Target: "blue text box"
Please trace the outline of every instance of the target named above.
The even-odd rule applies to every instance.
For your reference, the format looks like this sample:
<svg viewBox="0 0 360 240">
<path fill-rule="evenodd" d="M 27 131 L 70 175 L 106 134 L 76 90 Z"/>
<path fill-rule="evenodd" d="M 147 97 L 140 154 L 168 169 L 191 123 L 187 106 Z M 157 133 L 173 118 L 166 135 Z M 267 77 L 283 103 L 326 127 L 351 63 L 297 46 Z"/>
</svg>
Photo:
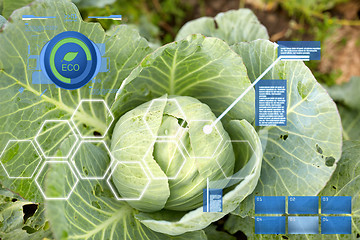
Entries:
<svg viewBox="0 0 360 240">
<path fill-rule="evenodd" d="M 351 196 L 322 196 L 321 199 L 321 213 L 326 214 L 351 214 Z"/>
<path fill-rule="evenodd" d="M 285 214 L 285 196 L 255 196 L 255 214 Z"/>
<path fill-rule="evenodd" d="M 255 126 L 287 126 L 287 81 L 278 79 L 277 80 L 271 79 L 262 79 L 256 84 L 255 89 Z"/>
<path fill-rule="evenodd" d="M 255 217 L 255 234 L 285 234 L 286 228 L 286 217 Z"/>
<path fill-rule="evenodd" d="M 290 217 L 289 215 L 288 220 L 288 234 L 318 234 L 319 232 L 319 217 L 306 216 L 296 217 Z"/>
<path fill-rule="evenodd" d="M 343 216 L 337 216 L 335 217 L 321 217 L 321 233 L 324 234 L 351 234 L 351 217 Z"/>
<path fill-rule="evenodd" d="M 309 60 L 320 60 L 321 56 L 321 46 L 320 41 L 278 41 L 278 57 L 282 56 L 282 60 L 293 60 L 297 59 L 306 61 Z"/>
<path fill-rule="evenodd" d="M 203 212 L 222 212 L 223 203 L 222 200 L 222 189 L 203 189 Z M 207 196 L 207 194 L 209 191 L 209 196 Z"/>
<path fill-rule="evenodd" d="M 291 214 L 318 214 L 319 206 L 319 198 L 316 196 L 289 196 L 288 199 L 288 213 Z"/>
</svg>

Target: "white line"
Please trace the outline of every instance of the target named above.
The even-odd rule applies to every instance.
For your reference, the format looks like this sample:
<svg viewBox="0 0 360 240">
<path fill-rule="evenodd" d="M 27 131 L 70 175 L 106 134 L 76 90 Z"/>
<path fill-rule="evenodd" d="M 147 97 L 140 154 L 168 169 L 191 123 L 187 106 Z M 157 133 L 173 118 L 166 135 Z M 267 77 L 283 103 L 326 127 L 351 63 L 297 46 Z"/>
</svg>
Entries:
<svg viewBox="0 0 360 240">
<path fill-rule="evenodd" d="M 299 58 L 293 59 L 283 59 L 282 57 L 282 61 L 309 61 L 309 59 L 308 58 L 304 59 Z"/>
<path fill-rule="evenodd" d="M 290 58 L 292 59 L 295 58 L 293 59 L 298 58 L 310 58 L 310 56 L 308 55 L 300 55 L 296 56 L 288 55 L 282 55 L 281 57 L 282 59 L 286 58 Z"/>
<path fill-rule="evenodd" d="M 282 57 L 283 56 L 279 56 L 261 75 L 240 95 L 222 114 L 212 123 L 211 127 L 214 127 L 229 111 L 245 96 L 266 74 L 266 73 L 270 71 L 274 66 Z"/>
<path fill-rule="evenodd" d="M 209 200 L 209 178 L 207 178 L 207 212 L 209 212 L 209 203 L 210 205 Z"/>
</svg>

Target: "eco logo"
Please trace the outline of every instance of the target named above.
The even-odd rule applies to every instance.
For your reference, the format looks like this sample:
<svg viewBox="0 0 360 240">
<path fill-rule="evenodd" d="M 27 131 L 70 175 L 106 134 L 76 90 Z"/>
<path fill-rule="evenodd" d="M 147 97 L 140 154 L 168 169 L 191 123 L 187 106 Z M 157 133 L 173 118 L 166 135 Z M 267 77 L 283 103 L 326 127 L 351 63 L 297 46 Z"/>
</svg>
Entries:
<svg viewBox="0 0 360 240">
<path fill-rule="evenodd" d="M 101 63 L 101 56 L 100 51 L 94 43 L 84 35 L 78 32 L 70 31 L 64 32 L 57 35 L 46 44 L 43 48 L 40 55 L 40 62 L 41 68 L 44 73 L 53 83 L 62 88 L 71 90 L 80 88 L 85 85 L 96 76 L 100 69 Z"/>
</svg>

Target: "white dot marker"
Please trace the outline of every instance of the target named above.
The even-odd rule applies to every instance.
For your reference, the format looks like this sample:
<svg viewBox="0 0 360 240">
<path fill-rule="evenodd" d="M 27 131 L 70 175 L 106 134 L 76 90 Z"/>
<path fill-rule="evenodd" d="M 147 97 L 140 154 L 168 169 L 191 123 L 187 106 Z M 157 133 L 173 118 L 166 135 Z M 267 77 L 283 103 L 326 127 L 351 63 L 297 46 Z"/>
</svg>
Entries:
<svg viewBox="0 0 360 240">
<path fill-rule="evenodd" d="M 210 134 L 211 133 L 213 129 L 211 125 L 205 125 L 203 128 L 203 132 L 206 134 Z"/>
</svg>

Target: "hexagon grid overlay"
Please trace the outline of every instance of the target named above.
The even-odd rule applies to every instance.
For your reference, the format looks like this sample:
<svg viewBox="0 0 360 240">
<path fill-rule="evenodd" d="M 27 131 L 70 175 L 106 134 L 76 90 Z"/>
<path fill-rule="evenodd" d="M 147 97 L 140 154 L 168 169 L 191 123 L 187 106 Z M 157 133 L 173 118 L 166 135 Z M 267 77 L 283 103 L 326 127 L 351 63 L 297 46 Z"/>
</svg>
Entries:
<svg viewBox="0 0 360 240">
<path fill-rule="evenodd" d="M 150 146 L 145 155 L 143 159 L 143 162 L 146 167 L 150 173 L 152 179 L 176 179 L 178 176 L 182 168 L 183 168 L 185 164 L 187 159 L 181 148 L 179 146 L 176 140 L 169 140 L 165 139 L 165 140 L 160 139 L 155 141 L 154 146 L 152 145 Z M 155 176 L 150 169 L 146 161 L 146 159 L 149 155 L 153 156 L 153 151 L 155 148 L 155 144 L 157 144 L 157 148 L 162 149 L 166 148 L 167 149 L 171 149 L 175 148 L 176 150 L 173 152 L 172 157 L 170 160 L 163 163 L 159 161 L 157 161 L 160 167 L 167 176 L 168 177 L 163 177 Z M 176 167 L 177 166 L 179 161 L 182 161 L 181 165 L 176 169 L 171 167 L 171 163 L 174 163 Z M 174 158 L 177 157 L 176 161 Z M 178 153 L 177 155 L 176 157 L 176 153 Z M 173 170 L 175 169 L 175 173 Z M 170 146 L 173 145 L 173 147 Z"/>
<path fill-rule="evenodd" d="M 40 154 L 31 140 L 9 140 L 2 152 L 0 156 L 1 164 L 5 172 L 9 178 L 19 179 L 23 179 L 32 178 L 41 163 L 42 159 Z"/>
<path fill-rule="evenodd" d="M 153 99 L 150 104 L 143 117 L 143 120 L 147 128 L 152 135 L 153 136 L 159 138 L 176 138 L 181 132 L 181 127 L 179 127 L 176 133 L 172 135 L 159 135 L 158 133 L 154 133 L 148 124 L 146 118 L 149 112 L 151 112 L 151 109 L 154 108 L 154 102 L 159 101 L 166 101 L 168 105 L 169 101 L 170 102 L 174 103 L 178 109 L 178 111 L 181 115 L 181 118 L 185 120 L 186 120 L 186 117 L 181 107 L 176 99 Z M 184 125 L 184 122 L 183 123 Z"/>
<path fill-rule="evenodd" d="M 220 153 L 230 144 L 232 144 L 234 148 L 236 144 L 237 145 L 240 146 L 241 149 L 245 149 L 247 150 L 242 152 L 248 156 L 242 156 L 242 159 L 248 159 L 250 160 L 253 156 L 254 154 L 256 157 L 256 153 L 248 140 L 227 140 L 223 145 L 220 151 L 218 152 Z M 243 167 L 245 166 L 247 162 L 242 162 L 239 164 L 243 166 L 238 166 L 240 169 L 235 173 L 231 176 L 227 176 L 223 168 L 219 162 L 218 159 L 218 157 L 216 157 L 216 161 L 223 174 L 226 179 L 236 179 L 240 180 L 245 178 L 242 176 L 241 175 Z M 243 147 L 246 146 L 246 148 Z"/>
<path fill-rule="evenodd" d="M 122 201 L 136 201 L 141 200 L 141 199 L 148 187 L 151 181 L 149 176 L 141 163 L 142 162 L 134 161 L 130 161 L 124 162 L 118 161 L 112 169 L 111 173 L 107 179 L 107 183 L 117 200 Z M 117 190 L 112 181 L 112 177 L 115 171 L 119 166 L 120 168 L 122 164 L 123 166 L 130 165 L 139 165 L 147 179 L 147 183 L 145 184 L 143 189 L 139 194 L 139 196 L 130 198 L 122 197 L 120 195 Z"/>
<path fill-rule="evenodd" d="M 46 161 L 41 167 L 38 173 L 35 178 L 35 182 L 43 196 L 47 200 L 68 200 L 79 181 L 76 175 L 69 162 L 65 161 Z"/>
<path fill-rule="evenodd" d="M 76 128 L 77 132 L 79 133 L 82 138 L 103 138 L 106 134 L 114 120 L 114 116 L 104 100 L 102 99 L 82 99 L 72 115 L 71 120 Z M 96 121 L 96 124 L 92 124 L 98 127 L 90 127 L 82 123 L 87 122 L 82 120 L 88 116 L 84 116 L 84 112 L 92 115 L 92 121 Z M 106 124 L 107 116 L 110 116 L 111 120 L 110 123 Z"/>
<path fill-rule="evenodd" d="M 79 144 L 71 158 L 71 161 L 75 169 L 79 175 L 81 179 L 104 179 L 106 175 L 109 171 L 111 166 L 114 161 L 114 159 L 108 147 L 105 142 L 106 141 L 100 140 L 82 140 Z M 91 154 L 86 154 L 91 150 Z"/>
<path fill-rule="evenodd" d="M 78 140 L 78 138 L 75 132 L 72 128 L 68 120 L 45 120 L 41 126 L 36 136 L 35 137 L 35 141 L 44 157 L 50 159 L 65 159 L 69 157 Z M 71 142 L 70 141 L 71 148 L 65 154 L 63 151 L 63 156 L 57 156 L 56 154 L 61 144 L 64 140 L 72 135 L 72 138 L 69 138 Z"/>
</svg>

